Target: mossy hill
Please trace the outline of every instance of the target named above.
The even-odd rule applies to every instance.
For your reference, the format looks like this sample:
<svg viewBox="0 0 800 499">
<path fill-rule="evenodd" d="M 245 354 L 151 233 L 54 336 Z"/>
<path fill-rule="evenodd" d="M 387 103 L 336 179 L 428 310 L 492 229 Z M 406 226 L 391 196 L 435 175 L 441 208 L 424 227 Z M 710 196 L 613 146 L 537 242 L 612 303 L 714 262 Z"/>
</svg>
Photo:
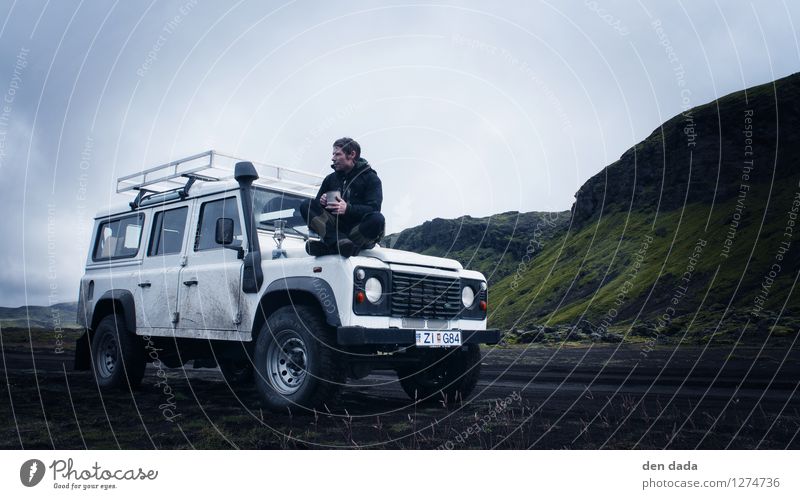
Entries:
<svg viewBox="0 0 800 499">
<path fill-rule="evenodd" d="M 531 342 L 549 338 L 613 338 L 708 339 L 713 336 L 731 340 L 796 335 L 800 324 L 800 300 L 795 286 L 800 266 L 800 73 L 776 81 L 737 92 L 673 117 L 584 184 L 577 193 L 571 213 L 507 213 L 480 219 L 435 220 L 389 237 L 394 247 L 459 259 L 466 267 L 480 270 L 490 277 L 490 324 Z"/>
<path fill-rule="evenodd" d="M 421 225 L 386 237 L 381 244 L 392 247 L 434 256 L 444 256 L 460 261 L 465 267 L 481 271 L 492 285 L 518 270 L 522 262 L 527 261 L 542 249 L 545 243 L 565 231 L 570 219 L 570 211 L 558 212 L 532 212 L 528 213 L 508 212 L 481 218 L 466 216 L 455 219 L 436 218 Z"/>
</svg>

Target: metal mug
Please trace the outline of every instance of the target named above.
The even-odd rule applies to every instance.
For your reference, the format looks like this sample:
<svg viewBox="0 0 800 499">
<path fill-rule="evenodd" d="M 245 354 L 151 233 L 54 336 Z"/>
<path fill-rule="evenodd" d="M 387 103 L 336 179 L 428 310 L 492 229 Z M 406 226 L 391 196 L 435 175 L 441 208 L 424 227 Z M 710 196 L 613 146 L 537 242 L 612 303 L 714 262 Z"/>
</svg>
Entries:
<svg viewBox="0 0 800 499">
<path fill-rule="evenodd" d="M 331 190 L 326 193 L 326 205 L 331 203 L 331 202 L 335 201 L 337 196 L 341 199 L 341 192 L 338 190 Z"/>
</svg>

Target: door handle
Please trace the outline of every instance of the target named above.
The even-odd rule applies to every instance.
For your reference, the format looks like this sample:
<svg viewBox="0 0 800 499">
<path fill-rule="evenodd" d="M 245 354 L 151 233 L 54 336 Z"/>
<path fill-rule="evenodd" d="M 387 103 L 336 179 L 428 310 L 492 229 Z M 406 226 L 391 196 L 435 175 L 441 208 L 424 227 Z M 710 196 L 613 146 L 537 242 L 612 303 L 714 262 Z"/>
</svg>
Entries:
<svg viewBox="0 0 800 499">
<path fill-rule="evenodd" d="M 146 288 L 151 287 L 151 283 L 146 281 L 144 282 L 137 283 L 140 288 Z"/>
<path fill-rule="evenodd" d="M 193 279 L 182 282 L 186 286 L 198 285 L 198 280 L 194 279 Z"/>
</svg>

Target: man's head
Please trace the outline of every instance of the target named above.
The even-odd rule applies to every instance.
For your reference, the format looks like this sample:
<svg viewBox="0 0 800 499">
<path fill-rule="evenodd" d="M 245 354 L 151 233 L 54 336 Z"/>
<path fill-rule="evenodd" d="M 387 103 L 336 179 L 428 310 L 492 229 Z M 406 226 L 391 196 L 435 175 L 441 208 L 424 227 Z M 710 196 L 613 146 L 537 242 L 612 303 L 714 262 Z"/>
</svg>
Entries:
<svg viewBox="0 0 800 499">
<path fill-rule="evenodd" d="M 338 172 L 348 173 L 355 165 L 356 160 L 360 158 L 361 149 L 359 144 L 354 139 L 347 137 L 336 140 L 333 144 L 332 163 L 332 167 Z"/>
</svg>

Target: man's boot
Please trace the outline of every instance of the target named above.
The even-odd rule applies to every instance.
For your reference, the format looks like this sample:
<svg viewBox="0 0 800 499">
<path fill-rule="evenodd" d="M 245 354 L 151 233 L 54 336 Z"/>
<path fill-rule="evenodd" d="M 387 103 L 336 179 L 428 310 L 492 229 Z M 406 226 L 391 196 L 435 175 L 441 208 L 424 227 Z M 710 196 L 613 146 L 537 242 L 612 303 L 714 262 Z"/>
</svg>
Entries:
<svg viewBox="0 0 800 499">
<path fill-rule="evenodd" d="M 352 256 L 357 253 L 357 248 L 353 241 L 345 238 L 337 241 L 337 251 L 342 257 L 348 258 Z"/>
<path fill-rule="evenodd" d="M 317 257 L 327 255 L 331 253 L 327 244 L 322 241 L 314 240 L 307 240 L 305 246 L 306 251 L 309 255 Z"/>
</svg>

